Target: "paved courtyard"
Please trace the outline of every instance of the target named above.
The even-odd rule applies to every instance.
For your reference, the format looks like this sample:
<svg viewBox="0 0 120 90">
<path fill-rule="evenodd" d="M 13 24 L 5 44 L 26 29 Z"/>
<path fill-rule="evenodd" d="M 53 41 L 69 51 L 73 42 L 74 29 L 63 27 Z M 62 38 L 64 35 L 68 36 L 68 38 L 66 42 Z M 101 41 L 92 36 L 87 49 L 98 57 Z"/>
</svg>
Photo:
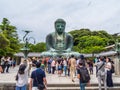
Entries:
<svg viewBox="0 0 120 90">
<path fill-rule="evenodd" d="M 66 76 L 65 78 L 63 74 L 60 78 L 57 74 L 48 74 L 46 73 L 48 84 L 54 84 L 52 83 L 58 84 L 63 83 L 61 84 L 69 83 L 67 84 L 71 83 L 69 84 L 73 83 L 73 82 L 69 79 L 71 78 L 67 76 L 67 78 Z M 0 83 L 15 83 L 16 81 L 15 80 L 15 76 L 17 72 L 18 68 L 18 66 L 16 67 L 13 69 L 14 68 L 10 68 L 9 73 L 6 73 L 0 74 Z M 113 82 L 116 83 L 120 83 L 120 76 L 113 75 Z M 92 76 L 91 74 L 91 83 L 98 83 L 97 79 L 94 73 Z M 76 83 L 76 84 L 80 82 L 79 81 L 75 76 L 75 82 L 74 83 Z"/>
<path fill-rule="evenodd" d="M 57 84 L 62 83 L 73 83 L 71 80 L 70 81 L 70 77 L 66 76 L 68 77 L 64 77 L 64 76 L 63 74 L 60 78 L 57 74 L 48 74 L 46 73 L 48 84 L 54 84 L 55 82 L 55 84 L 59 83 Z M 13 69 L 14 68 L 10 68 L 9 72 L 10 71 L 11 72 L 7 73 L 0 74 L 0 83 L 15 83 L 16 81 L 15 80 L 15 76 L 17 72 L 18 68 L 18 66 Z M 120 76 L 113 75 L 113 82 L 116 83 L 120 83 Z M 91 76 L 91 83 L 97 83 L 97 79 L 95 75 L 96 74 L 92 75 Z M 74 83 L 80 83 L 79 82 L 79 81 L 75 76 L 75 82 Z"/>
</svg>

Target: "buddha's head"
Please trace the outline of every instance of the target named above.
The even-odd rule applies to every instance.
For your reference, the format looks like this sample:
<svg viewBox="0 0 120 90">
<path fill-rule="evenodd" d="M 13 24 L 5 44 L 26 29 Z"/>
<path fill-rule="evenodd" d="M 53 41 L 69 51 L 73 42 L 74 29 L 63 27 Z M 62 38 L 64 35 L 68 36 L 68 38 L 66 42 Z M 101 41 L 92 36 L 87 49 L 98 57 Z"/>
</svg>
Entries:
<svg viewBox="0 0 120 90">
<path fill-rule="evenodd" d="M 65 30 L 66 22 L 62 19 L 57 19 L 55 22 L 55 27 L 56 31 L 58 34 L 62 34 Z"/>
</svg>

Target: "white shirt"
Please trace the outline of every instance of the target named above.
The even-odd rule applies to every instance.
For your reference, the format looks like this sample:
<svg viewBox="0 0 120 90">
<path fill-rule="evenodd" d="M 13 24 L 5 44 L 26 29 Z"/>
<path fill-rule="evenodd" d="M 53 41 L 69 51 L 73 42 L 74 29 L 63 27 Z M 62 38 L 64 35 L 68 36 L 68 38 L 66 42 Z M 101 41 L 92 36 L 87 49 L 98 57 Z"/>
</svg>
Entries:
<svg viewBox="0 0 120 90">
<path fill-rule="evenodd" d="M 22 87 L 23 86 L 27 84 L 28 82 L 28 76 L 29 64 L 27 64 L 27 66 L 24 72 L 26 73 L 22 74 L 18 74 L 18 81 L 16 82 L 16 86 Z"/>
<path fill-rule="evenodd" d="M 64 66 L 67 66 L 67 61 L 65 59 L 63 62 Z"/>
<path fill-rule="evenodd" d="M 112 63 L 108 62 L 107 61 L 105 69 L 106 71 L 110 71 L 111 69 L 111 64 Z M 109 68 L 108 69 L 108 67 L 109 67 Z"/>
</svg>

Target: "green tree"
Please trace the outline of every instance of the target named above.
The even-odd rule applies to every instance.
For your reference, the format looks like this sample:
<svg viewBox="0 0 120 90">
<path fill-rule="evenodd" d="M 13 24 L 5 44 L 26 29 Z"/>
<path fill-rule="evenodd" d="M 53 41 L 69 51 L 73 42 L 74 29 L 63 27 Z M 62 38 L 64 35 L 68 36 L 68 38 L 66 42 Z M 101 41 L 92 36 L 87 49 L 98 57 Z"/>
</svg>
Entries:
<svg viewBox="0 0 120 90">
<path fill-rule="evenodd" d="M 40 43 L 35 44 L 37 45 L 30 44 L 30 51 L 33 52 L 42 52 L 46 50 L 46 44 L 44 42 L 40 42 Z"/>
<path fill-rule="evenodd" d="M 6 53 L 6 55 L 12 55 L 17 52 L 18 52 L 20 47 L 18 37 L 17 30 L 15 29 L 18 29 L 14 26 L 10 25 L 10 21 L 6 18 L 3 18 L 2 24 L 0 26 L 1 31 L 5 37 L 9 40 L 9 46 L 7 46 L 4 50 Z"/>
<path fill-rule="evenodd" d="M 3 56 L 4 55 L 5 57 L 6 53 L 4 49 L 6 49 L 10 44 L 9 40 L 1 33 L 0 34 L 0 56 Z"/>
<path fill-rule="evenodd" d="M 2 49 L 8 46 L 9 46 L 9 41 L 1 32 L 0 35 L 0 48 Z"/>
<path fill-rule="evenodd" d="M 78 46 L 81 50 L 82 53 L 97 53 L 104 50 L 104 48 L 106 44 L 106 39 L 104 38 L 102 38 L 98 36 L 84 36 L 79 39 L 80 41 L 80 42 Z"/>
<path fill-rule="evenodd" d="M 72 34 L 74 42 L 74 46 L 77 46 L 79 43 L 79 37 L 86 36 L 90 36 L 91 35 L 91 31 L 88 29 L 82 29 L 78 30 L 74 30 L 68 33 Z"/>
<path fill-rule="evenodd" d="M 74 30 L 68 33 L 72 34 L 72 35 L 74 39 L 74 45 L 73 50 L 77 51 L 81 53 L 98 53 L 104 50 L 106 49 L 104 48 L 105 46 L 113 44 L 115 42 L 113 42 L 115 38 L 110 34 L 109 34 L 104 30 L 97 31 L 99 30 L 95 31 L 90 31 L 90 29 L 82 29 L 78 30 Z"/>
</svg>

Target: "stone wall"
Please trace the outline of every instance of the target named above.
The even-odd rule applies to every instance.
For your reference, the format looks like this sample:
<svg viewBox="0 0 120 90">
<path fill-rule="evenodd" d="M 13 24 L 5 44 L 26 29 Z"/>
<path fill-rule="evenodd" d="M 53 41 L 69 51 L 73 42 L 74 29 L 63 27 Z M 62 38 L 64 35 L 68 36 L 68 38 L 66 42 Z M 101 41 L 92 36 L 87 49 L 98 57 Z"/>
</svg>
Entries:
<svg viewBox="0 0 120 90">
<path fill-rule="evenodd" d="M 15 90 L 15 83 L 0 83 L 0 90 Z M 27 90 L 28 90 L 28 89 L 27 88 Z"/>
</svg>

